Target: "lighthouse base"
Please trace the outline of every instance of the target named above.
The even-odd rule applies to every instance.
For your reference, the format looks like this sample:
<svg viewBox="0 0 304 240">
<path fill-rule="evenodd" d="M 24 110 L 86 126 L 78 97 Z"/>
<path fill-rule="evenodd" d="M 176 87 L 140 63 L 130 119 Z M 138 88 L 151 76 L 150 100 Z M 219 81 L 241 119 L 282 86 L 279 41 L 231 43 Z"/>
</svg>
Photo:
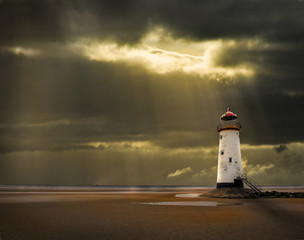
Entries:
<svg viewBox="0 0 304 240">
<path fill-rule="evenodd" d="M 242 188 L 244 187 L 243 182 L 241 178 L 237 178 L 239 179 L 234 179 L 234 182 L 230 183 L 217 183 L 217 188 L 234 188 L 234 187 L 238 188 Z"/>
<path fill-rule="evenodd" d="M 220 188 L 214 189 L 207 193 L 201 195 L 202 197 L 217 198 L 249 198 L 253 197 L 255 193 L 253 190 L 245 188 L 231 187 L 233 188 Z"/>
</svg>

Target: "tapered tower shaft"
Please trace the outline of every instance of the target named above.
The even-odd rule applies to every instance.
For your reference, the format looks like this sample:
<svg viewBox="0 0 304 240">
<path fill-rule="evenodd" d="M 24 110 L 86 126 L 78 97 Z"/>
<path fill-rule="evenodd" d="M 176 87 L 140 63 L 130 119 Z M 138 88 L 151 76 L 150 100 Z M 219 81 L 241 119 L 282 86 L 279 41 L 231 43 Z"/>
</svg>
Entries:
<svg viewBox="0 0 304 240">
<path fill-rule="evenodd" d="M 216 129 L 219 133 L 219 147 L 218 160 L 217 183 L 217 188 L 238 187 L 243 188 L 242 175 L 242 167 L 240 145 L 240 140 L 239 133 L 241 129 L 241 125 L 237 118 L 237 115 L 231 112 L 229 108 L 228 108 L 227 112 L 221 116 L 220 122 Z"/>
</svg>

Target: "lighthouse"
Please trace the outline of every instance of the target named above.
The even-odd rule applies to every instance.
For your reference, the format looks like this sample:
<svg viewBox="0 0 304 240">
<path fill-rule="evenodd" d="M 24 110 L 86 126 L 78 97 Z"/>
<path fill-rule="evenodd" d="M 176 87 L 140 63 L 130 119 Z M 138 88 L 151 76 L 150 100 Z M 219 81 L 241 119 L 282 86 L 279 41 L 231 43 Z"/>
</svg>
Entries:
<svg viewBox="0 0 304 240">
<path fill-rule="evenodd" d="M 219 132 L 219 147 L 218 160 L 217 183 L 217 188 L 243 188 L 242 173 L 241 153 L 240 148 L 240 138 L 239 134 L 241 129 L 241 125 L 238 119 L 237 115 L 230 111 L 230 108 L 228 108 L 226 113 L 223 114 L 220 119 L 220 122 L 217 127 L 217 131 Z"/>
</svg>

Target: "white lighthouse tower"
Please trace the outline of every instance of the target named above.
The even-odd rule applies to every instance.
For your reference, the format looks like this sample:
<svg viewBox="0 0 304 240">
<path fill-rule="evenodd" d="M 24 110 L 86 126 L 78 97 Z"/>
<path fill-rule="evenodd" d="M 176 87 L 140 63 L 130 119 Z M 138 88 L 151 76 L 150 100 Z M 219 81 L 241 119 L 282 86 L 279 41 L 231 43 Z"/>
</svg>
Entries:
<svg viewBox="0 0 304 240">
<path fill-rule="evenodd" d="M 239 133 L 241 129 L 241 125 L 237 118 L 237 115 L 230 111 L 230 108 L 228 108 L 226 113 L 221 116 L 220 121 L 217 127 L 217 131 L 219 132 L 219 149 L 218 160 L 217 183 L 217 188 L 233 188 L 231 187 L 243 188 L 242 173 L 242 168 L 240 146 L 240 140 Z"/>
</svg>

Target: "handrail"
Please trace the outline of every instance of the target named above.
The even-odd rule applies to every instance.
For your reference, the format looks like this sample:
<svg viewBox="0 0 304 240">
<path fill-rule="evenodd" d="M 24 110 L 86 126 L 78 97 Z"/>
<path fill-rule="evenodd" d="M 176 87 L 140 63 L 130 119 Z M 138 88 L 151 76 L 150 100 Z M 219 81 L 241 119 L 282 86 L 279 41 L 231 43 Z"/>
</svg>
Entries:
<svg viewBox="0 0 304 240">
<path fill-rule="evenodd" d="M 245 174 L 247 180 L 251 181 L 251 182 L 259 188 L 262 188 L 258 183 L 251 178 L 247 176 L 249 175 Z"/>
<path fill-rule="evenodd" d="M 255 191 L 257 192 L 261 192 L 261 188 L 263 188 L 252 179 L 253 178 L 248 177 L 248 175 L 247 174 L 243 174 L 241 178 L 245 184 Z"/>
</svg>

